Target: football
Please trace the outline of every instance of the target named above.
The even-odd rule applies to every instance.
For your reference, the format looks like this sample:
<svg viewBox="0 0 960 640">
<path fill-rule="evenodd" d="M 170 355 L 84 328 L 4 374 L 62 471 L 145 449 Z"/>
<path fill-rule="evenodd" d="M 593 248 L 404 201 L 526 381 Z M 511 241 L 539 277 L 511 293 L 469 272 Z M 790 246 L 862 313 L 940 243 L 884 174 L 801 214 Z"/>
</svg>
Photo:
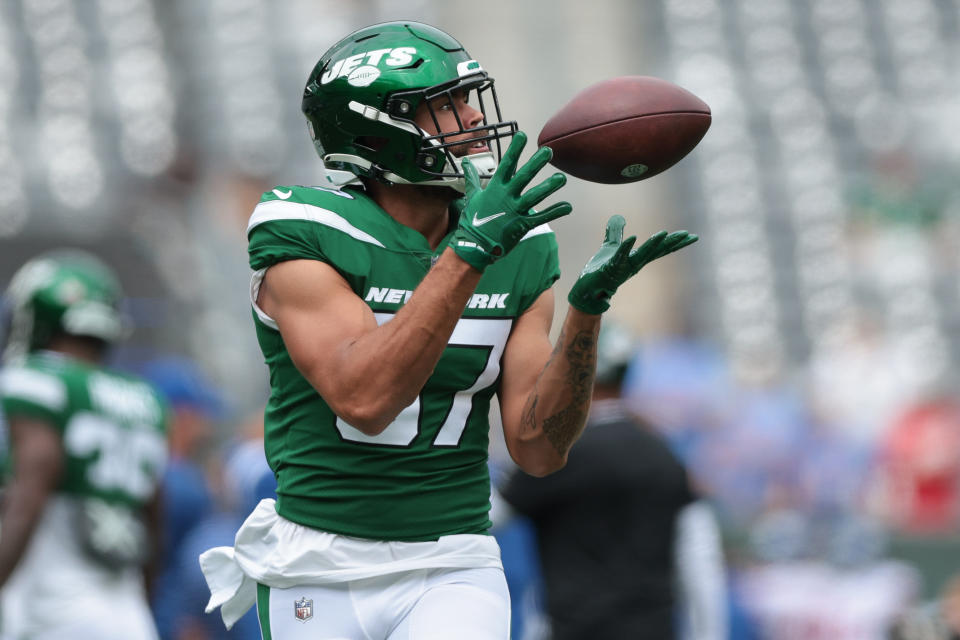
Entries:
<svg viewBox="0 0 960 640">
<path fill-rule="evenodd" d="M 648 76 L 622 76 L 602 81 L 583 89 L 547 121 L 538 138 L 538 146 L 549 146 L 553 151 L 552 164 L 563 172 L 588 181 L 606 184 L 622 184 L 650 178 L 671 167 L 692 151 L 706 133 L 711 123 L 711 111 L 707 104 L 691 92 L 666 80 Z"/>
</svg>

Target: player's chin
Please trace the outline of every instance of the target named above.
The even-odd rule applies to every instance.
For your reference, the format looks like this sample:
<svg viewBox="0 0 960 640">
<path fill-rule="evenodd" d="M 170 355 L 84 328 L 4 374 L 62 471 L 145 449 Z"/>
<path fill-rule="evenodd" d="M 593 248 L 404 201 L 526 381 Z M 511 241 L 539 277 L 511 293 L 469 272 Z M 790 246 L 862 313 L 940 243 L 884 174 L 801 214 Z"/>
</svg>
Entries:
<svg viewBox="0 0 960 640">
<path fill-rule="evenodd" d="M 461 158 L 466 156 L 489 152 L 490 149 L 486 142 L 477 142 L 475 143 L 467 143 L 453 147 L 451 150 L 452 154 L 456 157 Z"/>
<path fill-rule="evenodd" d="M 412 187 L 421 193 L 432 198 L 438 198 L 445 201 L 449 204 L 455 200 L 463 197 L 463 193 L 449 186 L 441 185 L 420 185 L 416 184 Z"/>
</svg>

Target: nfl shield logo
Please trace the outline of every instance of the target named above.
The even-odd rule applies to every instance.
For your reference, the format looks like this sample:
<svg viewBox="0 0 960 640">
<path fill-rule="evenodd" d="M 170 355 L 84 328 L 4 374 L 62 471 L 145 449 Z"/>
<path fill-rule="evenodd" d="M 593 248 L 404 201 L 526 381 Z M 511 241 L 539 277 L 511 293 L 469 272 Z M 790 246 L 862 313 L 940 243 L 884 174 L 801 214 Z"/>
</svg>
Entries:
<svg viewBox="0 0 960 640">
<path fill-rule="evenodd" d="M 295 610 L 295 617 L 298 621 L 305 622 L 313 617 L 313 601 L 304 597 L 299 600 L 296 600 L 294 604 Z"/>
</svg>

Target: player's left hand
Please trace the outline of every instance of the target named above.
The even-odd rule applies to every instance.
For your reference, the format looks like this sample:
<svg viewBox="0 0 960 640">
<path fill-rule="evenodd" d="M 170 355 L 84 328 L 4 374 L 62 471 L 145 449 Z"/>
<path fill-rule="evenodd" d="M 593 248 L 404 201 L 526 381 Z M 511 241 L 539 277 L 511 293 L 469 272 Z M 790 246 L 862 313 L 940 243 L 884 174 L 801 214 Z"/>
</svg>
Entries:
<svg viewBox="0 0 960 640">
<path fill-rule="evenodd" d="M 697 241 L 700 237 L 687 231 L 661 231 L 653 235 L 638 248 L 631 251 L 636 241 L 636 235 L 623 240 L 625 221 L 621 215 L 613 215 L 607 223 L 604 240 L 598 252 L 588 261 L 568 295 L 570 305 L 586 314 L 599 315 L 610 307 L 610 300 L 618 287 L 652 261 L 676 251 Z"/>
<path fill-rule="evenodd" d="M 527 139 L 523 132 L 516 132 L 497 169 L 485 188 L 481 186 L 479 174 L 467 156 L 461 162 L 465 178 L 465 199 L 458 227 L 450 245 L 459 256 L 481 272 L 490 264 L 512 250 L 524 235 L 533 228 L 570 213 L 573 207 L 567 202 L 557 202 L 540 211 L 532 208 L 566 184 L 566 176 L 558 172 L 533 187 L 527 188 L 536 175 L 552 158 L 552 149 L 541 146 L 524 165 L 517 168 L 520 155 Z"/>
</svg>

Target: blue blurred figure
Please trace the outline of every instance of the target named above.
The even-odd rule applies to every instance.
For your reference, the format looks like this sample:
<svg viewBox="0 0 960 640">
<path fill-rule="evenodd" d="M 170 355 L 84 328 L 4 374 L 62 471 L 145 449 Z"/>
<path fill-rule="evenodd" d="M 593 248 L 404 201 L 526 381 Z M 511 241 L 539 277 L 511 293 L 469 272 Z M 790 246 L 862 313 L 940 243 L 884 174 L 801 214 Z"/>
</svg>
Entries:
<svg viewBox="0 0 960 640">
<path fill-rule="evenodd" d="M 511 600 L 511 616 L 510 637 L 514 640 L 544 640 L 549 637 L 549 626 L 543 606 L 543 585 L 534 526 L 530 519 L 516 513 L 504 501 L 498 490 L 508 477 L 511 470 L 491 460 L 491 481 L 494 489 L 491 495 L 491 519 L 493 523 L 491 533 L 496 538 L 501 551 L 501 558 Z"/>
<path fill-rule="evenodd" d="M 214 497 L 204 464 L 204 458 L 215 435 L 215 424 L 228 416 L 226 404 L 220 393 L 203 373 L 197 363 L 187 357 L 163 356 L 148 362 L 138 371 L 165 396 L 171 408 L 169 431 L 170 458 L 162 482 L 162 504 L 164 515 L 161 567 L 153 585 L 151 603 L 160 636 L 165 640 L 177 640 L 182 637 L 180 619 L 187 615 L 181 593 L 178 559 L 186 538 L 200 522 L 214 512 Z"/>
<path fill-rule="evenodd" d="M 244 439 L 228 447 L 223 456 L 222 482 L 224 489 L 218 510 L 208 515 L 188 533 L 175 560 L 178 578 L 178 593 L 185 615 L 184 628 L 191 630 L 190 640 L 260 640 L 261 634 L 256 609 L 251 609 L 229 630 L 225 629 L 219 613 L 205 614 L 204 609 L 210 594 L 198 560 L 200 554 L 212 547 L 232 545 L 237 531 L 245 518 L 263 498 L 276 498 L 276 483 L 274 475 L 267 463 L 263 448 L 262 433 Z"/>
</svg>

